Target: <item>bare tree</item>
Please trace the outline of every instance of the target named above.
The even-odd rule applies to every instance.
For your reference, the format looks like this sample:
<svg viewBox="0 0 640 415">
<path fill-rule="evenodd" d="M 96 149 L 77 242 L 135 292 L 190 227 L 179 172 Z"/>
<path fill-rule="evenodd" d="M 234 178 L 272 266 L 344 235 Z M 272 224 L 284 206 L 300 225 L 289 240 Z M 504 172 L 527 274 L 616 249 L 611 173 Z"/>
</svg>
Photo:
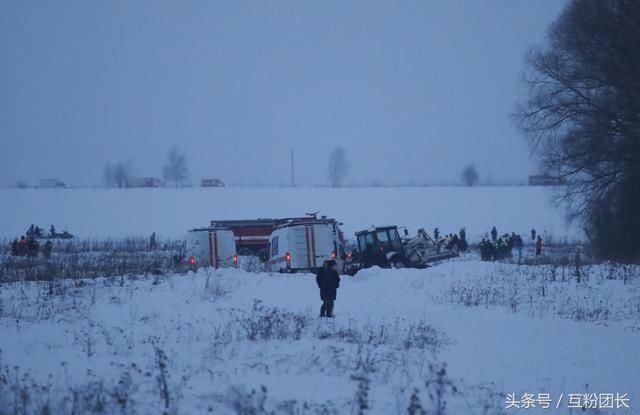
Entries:
<svg viewBox="0 0 640 415">
<path fill-rule="evenodd" d="M 110 188 L 115 187 L 114 172 L 114 166 L 110 161 L 106 161 L 103 168 L 103 183 L 105 187 Z"/>
<path fill-rule="evenodd" d="M 476 185 L 479 179 L 479 175 L 476 168 L 474 164 L 468 164 L 463 170 L 461 175 L 463 183 L 470 187 Z"/>
<path fill-rule="evenodd" d="M 347 175 L 349 171 L 350 166 L 349 162 L 346 157 L 346 150 L 341 146 L 336 146 L 329 156 L 329 171 L 328 169 L 329 179 L 332 187 L 340 187 L 343 183 L 344 179 Z"/>
<path fill-rule="evenodd" d="M 111 188 L 116 187 L 121 188 L 128 187 L 133 173 L 133 164 L 129 161 L 121 161 L 113 164 L 109 161 L 107 161 L 104 166 L 103 171 L 103 180 L 105 187 Z"/>
<path fill-rule="evenodd" d="M 176 188 L 184 183 L 189 174 L 186 162 L 186 155 L 180 152 L 177 147 L 173 146 L 168 154 L 168 164 L 163 167 L 163 175 L 165 180 L 174 182 Z"/>
<path fill-rule="evenodd" d="M 571 0 L 557 20 L 552 24 L 548 32 L 547 48 L 531 50 L 528 55 L 525 81 L 529 88 L 528 99 L 519 106 L 515 115 L 533 150 L 540 158 L 542 169 L 559 175 L 567 184 L 566 190 L 559 195 L 558 200 L 566 205 L 570 218 L 581 220 L 597 251 L 603 256 L 622 259 L 627 259 L 640 256 L 640 222 L 636 218 L 640 203 L 637 193 L 640 188 L 640 49 L 637 44 L 640 37 L 640 3 L 636 0 Z"/>
<path fill-rule="evenodd" d="M 128 187 L 133 174 L 133 164 L 129 161 L 122 161 L 115 164 L 113 170 L 113 178 L 115 185 L 119 188 L 123 188 Z"/>
</svg>

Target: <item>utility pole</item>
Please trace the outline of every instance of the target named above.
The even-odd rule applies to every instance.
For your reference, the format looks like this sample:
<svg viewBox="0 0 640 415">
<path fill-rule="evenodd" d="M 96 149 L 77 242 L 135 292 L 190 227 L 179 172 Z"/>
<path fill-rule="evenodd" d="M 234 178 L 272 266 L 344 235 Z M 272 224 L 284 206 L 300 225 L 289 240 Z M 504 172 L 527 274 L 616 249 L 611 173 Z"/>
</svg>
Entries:
<svg viewBox="0 0 640 415">
<path fill-rule="evenodd" d="M 295 187 L 295 182 L 294 165 L 294 151 L 295 150 L 291 149 L 291 187 Z"/>
</svg>

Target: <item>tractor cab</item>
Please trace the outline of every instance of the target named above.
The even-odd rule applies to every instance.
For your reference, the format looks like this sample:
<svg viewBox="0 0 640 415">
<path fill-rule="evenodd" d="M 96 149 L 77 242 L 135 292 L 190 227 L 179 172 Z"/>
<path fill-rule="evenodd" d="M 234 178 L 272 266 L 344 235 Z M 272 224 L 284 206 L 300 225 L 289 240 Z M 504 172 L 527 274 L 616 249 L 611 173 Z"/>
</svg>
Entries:
<svg viewBox="0 0 640 415">
<path fill-rule="evenodd" d="M 360 268 L 368 268 L 374 266 L 378 266 L 382 268 L 411 268 L 422 269 L 428 267 L 432 263 L 452 258 L 458 256 L 457 249 L 441 249 L 423 230 L 419 230 L 415 237 L 408 237 L 408 231 L 404 232 L 405 238 L 401 239 L 397 226 L 384 226 L 382 227 L 373 227 L 356 233 L 357 247 L 359 252 Z M 356 273 L 358 268 L 352 266 L 349 272 Z"/>
<path fill-rule="evenodd" d="M 356 233 L 358 248 L 362 265 L 366 268 L 376 265 L 385 268 L 392 266 L 397 266 L 404 265 L 405 261 L 405 249 L 396 226 L 386 226 L 382 227 L 373 227 Z"/>
</svg>

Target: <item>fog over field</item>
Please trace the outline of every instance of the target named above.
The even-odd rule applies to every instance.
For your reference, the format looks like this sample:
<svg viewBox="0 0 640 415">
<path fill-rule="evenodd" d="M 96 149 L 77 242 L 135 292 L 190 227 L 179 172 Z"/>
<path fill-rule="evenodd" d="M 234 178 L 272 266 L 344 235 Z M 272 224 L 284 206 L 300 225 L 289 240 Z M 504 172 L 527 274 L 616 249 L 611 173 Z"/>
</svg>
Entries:
<svg viewBox="0 0 640 415">
<path fill-rule="evenodd" d="M 0 211 L 5 220 L 0 221 L 0 236 L 9 238 L 21 236 L 32 223 L 46 229 L 53 223 L 58 231 L 66 230 L 79 237 L 98 237 L 147 236 L 153 232 L 164 238 L 181 238 L 188 229 L 208 225 L 211 220 L 295 217 L 318 211 L 341 222 L 348 237 L 352 237 L 353 233 L 371 226 L 391 225 L 406 226 L 412 235 L 420 228 L 424 228 L 430 233 L 438 226 L 441 233 L 456 233 L 465 226 L 470 240 L 477 243 L 494 225 L 502 233 L 516 232 L 526 236 L 533 227 L 545 237 L 574 240 L 584 238 L 577 226 L 567 224 L 561 211 L 550 204 L 553 190 L 543 187 L 407 187 L 402 188 L 261 188 L 109 189 L 4 189 L 0 191 L 3 200 L 12 200 L 0 206 Z"/>
</svg>

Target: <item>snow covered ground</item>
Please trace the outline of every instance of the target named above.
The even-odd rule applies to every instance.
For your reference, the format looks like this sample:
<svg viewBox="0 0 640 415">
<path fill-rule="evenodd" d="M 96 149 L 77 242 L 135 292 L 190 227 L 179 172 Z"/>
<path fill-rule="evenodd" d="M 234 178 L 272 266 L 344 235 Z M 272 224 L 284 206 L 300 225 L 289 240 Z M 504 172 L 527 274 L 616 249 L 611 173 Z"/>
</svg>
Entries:
<svg viewBox="0 0 640 415">
<path fill-rule="evenodd" d="M 342 277 L 334 320 L 318 319 L 320 301 L 313 276 L 252 273 L 235 270 L 201 270 L 197 273 L 140 276 L 131 274 L 117 277 L 0 284 L 0 414 L 32 413 L 241 414 L 422 414 L 454 414 L 583 413 L 582 409 L 569 408 L 578 401 L 613 397 L 613 409 L 587 409 L 587 413 L 640 414 L 640 268 L 610 264 L 574 266 L 557 264 L 528 266 L 480 262 L 474 252 L 425 270 L 363 270 L 354 277 Z M 0 190 L 0 239 L 21 235 L 32 222 L 46 228 L 52 223 L 83 238 L 146 236 L 155 230 L 160 238 L 180 238 L 186 229 L 220 219 L 297 216 L 315 210 L 343 221 L 347 235 L 371 225 L 395 224 L 408 227 L 411 233 L 420 227 L 454 233 L 464 226 L 472 243 L 495 225 L 501 233 L 515 231 L 527 236 L 533 226 L 547 240 L 580 240 L 579 229 L 565 224 L 561 212 L 550 205 L 550 189 L 525 187 L 433 188 L 301 188 Z M 546 394 L 550 409 L 541 409 Z M 522 408 L 508 408 L 508 399 Z"/>
<path fill-rule="evenodd" d="M 53 223 L 58 231 L 67 230 L 80 238 L 97 237 L 121 237 L 131 235 L 147 236 L 154 231 L 162 238 L 179 238 L 187 229 L 208 224 L 211 219 L 234 219 L 301 216 L 308 212 L 319 211 L 344 223 L 344 230 L 348 235 L 372 225 L 396 224 L 407 227 L 412 234 L 422 227 L 431 232 L 437 225 L 442 233 L 456 232 L 465 225 L 469 239 L 474 243 L 495 225 L 500 232 L 515 232 L 527 235 L 532 227 L 545 237 L 577 239 L 583 237 L 577 227 L 566 225 L 561 212 L 550 204 L 551 189 L 542 187 L 407 187 L 403 188 L 200 188 L 174 189 L 0 189 L 0 234 L 0 238 L 13 238 L 24 233 L 30 224 L 34 223 L 46 229 Z"/>
<path fill-rule="evenodd" d="M 394 414 L 419 413 L 418 405 L 435 414 L 438 400 L 446 403 L 446 414 L 584 413 L 570 407 L 570 394 L 627 394 L 629 409 L 590 410 L 586 413 L 632 414 L 640 412 L 640 281 L 639 268 L 602 265 L 581 267 L 579 283 L 575 267 L 527 266 L 481 262 L 472 254 L 426 270 L 363 270 L 354 277 L 342 277 L 334 320 L 317 318 L 320 302 L 313 275 L 252 274 L 237 270 L 202 270 L 195 274 L 13 284 L 0 286 L 0 413 L 19 413 L 24 403 L 29 414 L 49 404 L 50 413 L 234 413 L 249 414 L 278 413 Z M 506 409 L 506 395 L 543 397 L 549 393 L 551 409 Z"/>
</svg>

